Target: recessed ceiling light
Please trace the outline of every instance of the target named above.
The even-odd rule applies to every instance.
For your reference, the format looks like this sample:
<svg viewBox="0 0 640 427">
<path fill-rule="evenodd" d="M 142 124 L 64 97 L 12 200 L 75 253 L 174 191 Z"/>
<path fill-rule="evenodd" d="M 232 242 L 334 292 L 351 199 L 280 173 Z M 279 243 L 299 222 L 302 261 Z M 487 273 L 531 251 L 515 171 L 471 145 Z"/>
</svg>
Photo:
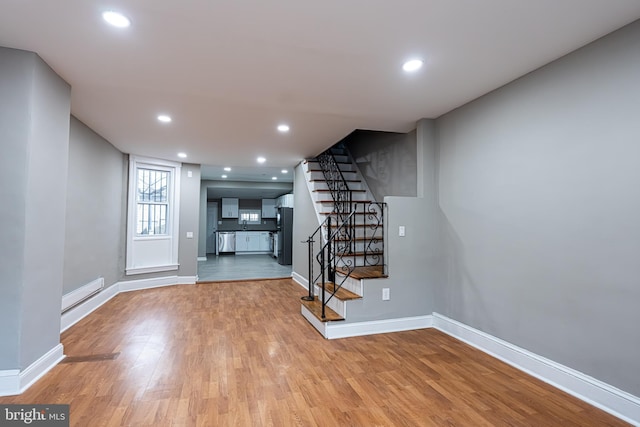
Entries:
<svg viewBox="0 0 640 427">
<path fill-rule="evenodd" d="M 289 172 L 285 169 L 283 169 L 282 168 L 281 173 L 285 174 Z"/>
<path fill-rule="evenodd" d="M 187 154 L 183 152 L 181 152 L 177 154 L 178 156 L 178 157 L 182 158 L 186 158 L 187 156 Z"/>
<path fill-rule="evenodd" d="M 279 178 L 275 176 L 274 177 L 273 175 L 272 180 L 276 180 Z"/>
<path fill-rule="evenodd" d="M 277 130 L 280 132 L 285 133 L 289 131 L 290 129 L 290 127 L 286 124 L 281 124 L 277 126 Z"/>
<path fill-rule="evenodd" d="M 423 61 L 419 59 L 415 59 L 407 61 L 403 65 L 403 70 L 407 72 L 412 72 L 416 71 L 422 67 L 423 63 Z"/>
<path fill-rule="evenodd" d="M 266 162 L 266 158 L 262 157 L 258 157 L 257 160 L 258 163 L 264 163 Z"/>
<path fill-rule="evenodd" d="M 157 120 L 164 123 L 169 123 L 173 120 L 172 119 L 170 116 L 162 114 L 157 116 Z"/>
<path fill-rule="evenodd" d="M 229 176 L 226 175 L 221 175 L 222 178 L 225 179 Z"/>
<path fill-rule="evenodd" d="M 123 28 L 129 27 L 131 22 L 127 17 L 120 13 L 112 11 L 107 11 L 102 14 L 103 19 L 108 23 L 116 27 Z"/>
<path fill-rule="evenodd" d="M 229 172 L 231 171 L 231 168 L 229 167 L 224 167 L 224 171 Z"/>
</svg>

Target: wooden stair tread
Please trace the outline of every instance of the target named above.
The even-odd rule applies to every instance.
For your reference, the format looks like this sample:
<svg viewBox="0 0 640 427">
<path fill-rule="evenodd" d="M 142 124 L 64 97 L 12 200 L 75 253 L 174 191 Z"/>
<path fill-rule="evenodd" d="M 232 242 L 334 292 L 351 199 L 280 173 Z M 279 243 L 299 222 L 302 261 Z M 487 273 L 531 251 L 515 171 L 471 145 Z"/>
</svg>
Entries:
<svg viewBox="0 0 640 427">
<path fill-rule="evenodd" d="M 382 266 L 367 266 L 365 267 L 355 267 L 351 273 L 349 277 L 356 279 L 364 279 L 385 278 L 389 276 L 385 274 L 384 275 Z M 336 273 L 343 275 L 349 270 L 341 266 L 336 268 Z"/>
<path fill-rule="evenodd" d="M 362 297 L 342 287 L 337 290 L 334 297 L 340 300 L 345 301 L 350 300 L 361 299 Z M 333 293 L 335 288 L 338 286 L 332 282 L 327 282 L 324 286 L 327 293 Z"/>
<path fill-rule="evenodd" d="M 328 307 L 325 307 L 325 319 L 322 318 L 322 304 L 316 296 L 313 301 L 308 301 L 302 300 L 302 304 L 317 318 L 322 322 L 335 321 L 340 321 L 345 319 L 333 310 Z"/>
</svg>

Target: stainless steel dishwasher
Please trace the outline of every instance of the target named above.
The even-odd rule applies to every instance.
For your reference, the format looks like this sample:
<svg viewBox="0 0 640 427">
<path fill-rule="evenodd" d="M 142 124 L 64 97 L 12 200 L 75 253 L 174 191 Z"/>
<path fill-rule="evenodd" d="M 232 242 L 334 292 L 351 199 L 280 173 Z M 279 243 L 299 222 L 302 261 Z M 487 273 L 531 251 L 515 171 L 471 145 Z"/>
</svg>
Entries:
<svg viewBox="0 0 640 427">
<path fill-rule="evenodd" d="M 218 253 L 235 253 L 236 245 L 235 232 L 218 232 Z"/>
</svg>

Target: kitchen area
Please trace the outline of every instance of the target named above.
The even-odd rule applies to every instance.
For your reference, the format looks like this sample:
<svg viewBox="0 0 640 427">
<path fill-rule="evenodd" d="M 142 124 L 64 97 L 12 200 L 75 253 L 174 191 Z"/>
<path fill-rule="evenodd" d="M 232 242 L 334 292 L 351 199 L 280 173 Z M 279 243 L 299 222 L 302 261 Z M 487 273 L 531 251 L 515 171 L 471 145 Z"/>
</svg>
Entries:
<svg viewBox="0 0 640 427">
<path fill-rule="evenodd" d="M 289 193 L 273 198 L 226 197 L 206 199 L 206 259 L 199 258 L 198 267 L 198 281 L 236 280 L 291 277 L 293 218 L 293 194 Z"/>
</svg>

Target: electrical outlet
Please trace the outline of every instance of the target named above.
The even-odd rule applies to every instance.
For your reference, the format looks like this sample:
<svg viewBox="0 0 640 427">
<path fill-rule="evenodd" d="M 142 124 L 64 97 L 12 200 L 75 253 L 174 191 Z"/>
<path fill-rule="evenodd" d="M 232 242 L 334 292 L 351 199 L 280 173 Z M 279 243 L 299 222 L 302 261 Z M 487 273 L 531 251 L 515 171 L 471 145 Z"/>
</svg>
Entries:
<svg viewBox="0 0 640 427">
<path fill-rule="evenodd" d="M 186 232 L 186 238 L 191 239 L 193 238 L 193 232 Z"/>
<path fill-rule="evenodd" d="M 399 226 L 399 234 L 397 234 L 401 237 L 404 237 L 405 235 L 405 226 Z"/>
<path fill-rule="evenodd" d="M 382 300 L 384 300 L 385 301 L 390 299 L 390 289 L 388 288 L 383 288 L 382 291 Z"/>
</svg>

